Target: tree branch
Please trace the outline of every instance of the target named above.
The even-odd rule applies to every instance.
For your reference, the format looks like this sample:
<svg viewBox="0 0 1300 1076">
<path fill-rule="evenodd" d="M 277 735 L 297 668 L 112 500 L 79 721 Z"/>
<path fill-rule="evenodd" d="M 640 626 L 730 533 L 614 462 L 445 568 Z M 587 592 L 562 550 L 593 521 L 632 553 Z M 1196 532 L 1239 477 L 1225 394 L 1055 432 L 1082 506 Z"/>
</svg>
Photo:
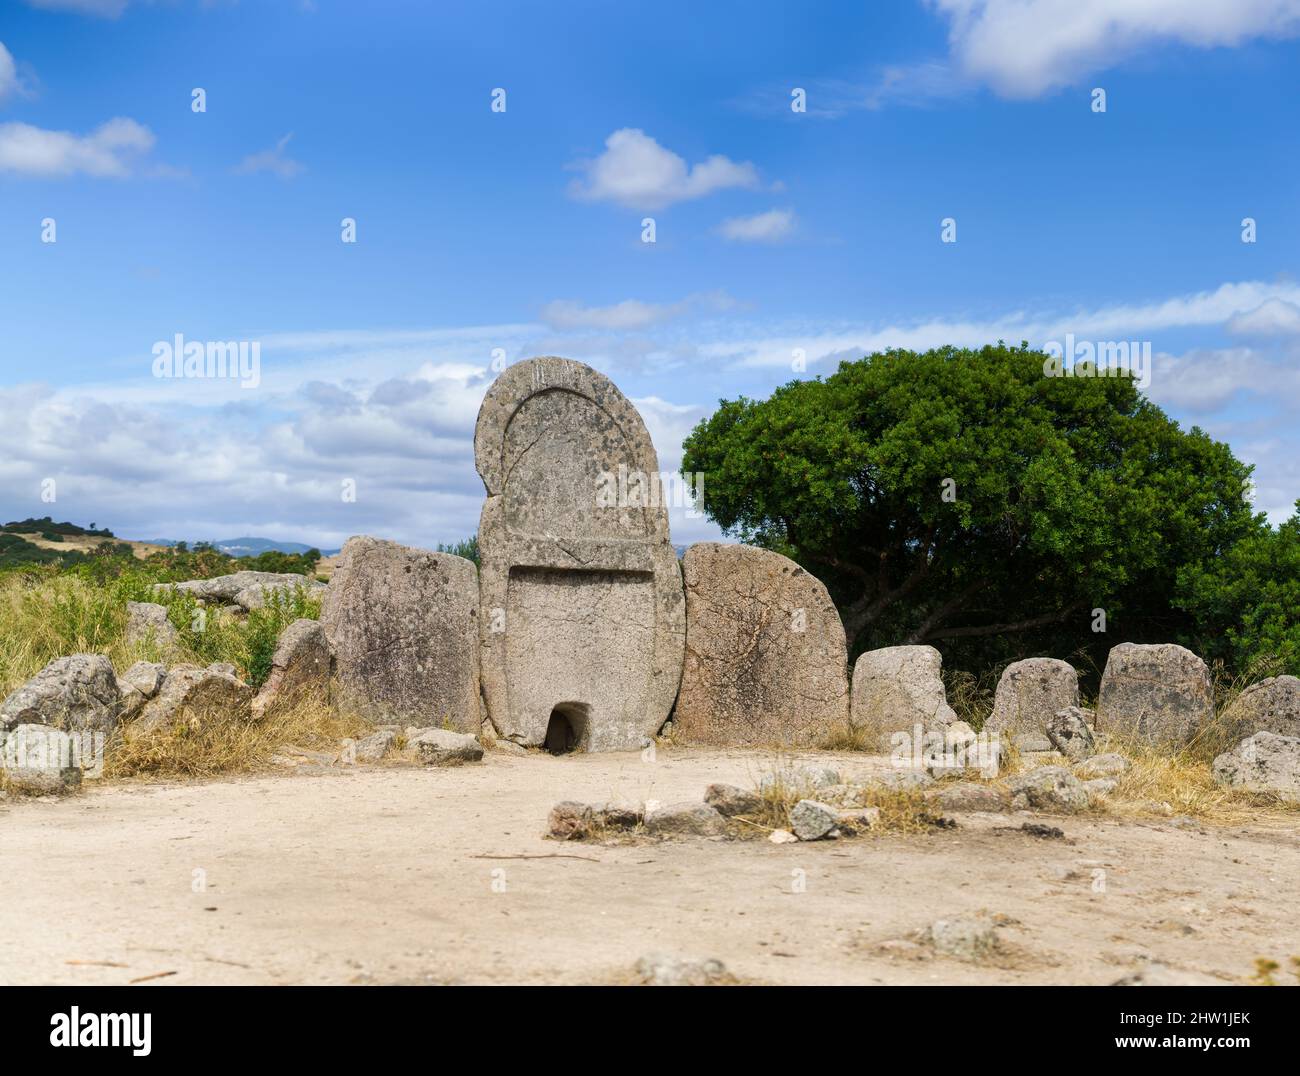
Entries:
<svg viewBox="0 0 1300 1076">
<path fill-rule="evenodd" d="M 986 585 L 986 581 L 981 579 L 974 581 L 937 609 L 918 626 L 905 640 L 908 645 L 922 642 L 929 636 L 930 632 L 966 603 L 972 597 Z"/>
<path fill-rule="evenodd" d="M 925 637 L 932 640 L 961 637 L 973 637 L 1016 632 L 1062 621 L 1077 610 L 1081 603 L 1076 603 L 1058 612 L 1011 623 L 993 625 L 958 627 L 935 632 Z"/>
</svg>

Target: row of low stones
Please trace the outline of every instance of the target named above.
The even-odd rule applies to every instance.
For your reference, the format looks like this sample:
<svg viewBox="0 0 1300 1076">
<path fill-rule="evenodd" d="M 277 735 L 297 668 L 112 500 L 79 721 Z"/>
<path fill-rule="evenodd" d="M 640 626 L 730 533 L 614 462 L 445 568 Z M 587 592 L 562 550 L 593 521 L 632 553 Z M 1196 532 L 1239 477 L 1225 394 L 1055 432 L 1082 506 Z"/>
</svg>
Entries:
<svg viewBox="0 0 1300 1076">
<path fill-rule="evenodd" d="M 685 661 L 672 718 L 673 735 L 686 742 L 726 745 L 816 745 L 846 723 L 887 747 L 892 734 L 944 732 L 958 721 L 945 696 L 938 650 L 920 644 L 865 652 L 854 664 L 850 689 L 844 628 L 823 584 L 780 554 L 742 545 L 703 543 L 689 547 L 683 560 L 686 606 Z M 350 705 L 362 712 L 479 732 L 477 581 L 471 564 L 458 558 L 367 538 L 348 541 L 322 611 L 334 648 L 336 677 Z M 1211 683 L 1204 661 L 1179 645 L 1125 643 L 1112 648 L 1102 680 L 1096 715 L 1080 709 L 1077 671 L 1065 661 L 1039 657 L 1012 663 L 1003 673 L 985 730 L 1014 740 L 1023 751 L 1058 749 L 1073 759 L 1092 751 L 1090 734 L 1070 748 L 1060 744 L 1083 726 L 1171 748 L 1182 745 L 1215 717 Z M 1223 718 L 1252 739 L 1215 765 L 1221 780 L 1300 794 L 1300 679 L 1284 675 L 1255 685 L 1242 694 Z"/>
<path fill-rule="evenodd" d="M 780 554 L 747 546 L 703 543 L 689 547 L 683 561 L 686 595 L 686 655 L 672 719 L 673 733 L 685 741 L 726 745 L 816 745 L 845 724 L 879 735 L 883 747 L 892 733 L 941 729 L 957 720 L 944 695 L 939 651 L 924 645 L 890 647 L 863 653 L 853 666 L 851 692 L 843 627 L 822 583 Z M 360 536 L 347 542 L 321 613 L 334 652 L 336 677 L 356 709 L 384 718 L 479 732 L 478 599 L 474 565 L 457 557 Z M 1099 729 L 1154 743 L 1180 746 L 1215 716 L 1209 673 L 1203 661 L 1180 645 L 1124 643 L 1112 649 L 1102 680 L 1095 723 Z M 1021 748 L 1046 751 L 1047 723 L 1060 709 L 1079 706 L 1077 672 L 1067 662 L 1046 657 L 1013 662 L 1002 675 L 986 730 L 1019 739 Z M 1300 738 L 1300 679 L 1285 675 L 1256 684 L 1240 696 L 1226 717 L 1240 725 L 1245 735 L 1260 731 Z"/>
<path fill-rule="evenodd" d="M 547 836 L 558 840 L 577 840 L 636 830 L 653 837 L 723 837 L 731 833 L 731 819 L 750 820 L 764 811 L 763 790 L 775 783 L 807 792 L 788 810 L 790 829 L 772 829 L 768 839 L 774 844 L 831 839 L 863 833 L 880 826 L 881 808 L 862 802 L 881 789 L 906 787 L 946 813 L 1034 810 L 1068 814 L 1085 809 L 1094 799 L 1106 797 L 1116 786 L 1115 778 L 1131 765 L 1117 753 L 1081 759 L 1074 767 L 1045 766 L 1017 775 L 1002 788 L 982 782 L 938 782 L 925 771 L 896 771 L 867 784 L 842 783 L 839 773 L 829 768 L 809 767 L 766 775 L 756 793 L 726 784 L 711 784 L 701 801 L 591 804 L 568 800 L 556 804 L 549 814 Z"/>
<path fill-rule="evenodd" d="M 314 597 L 323 597 L 327 585 L 299 574 L 240 571 L 230 574 L 212 578 L 178 583 L 156 584 L 154 588 L 156 592 L 176 591 L 190 594 L 204 606 L 231 607 L 244 612 L 263 607 L 277 593 L 283 594 L 301 590 Z"/>
<path fill-rule="evenodd" d="M 112 669 L 83 654 L 54 662 L 0 707 L 0 733 L 27 722 L 67 729 L 108 726 L 137 712 L 147 722 L 178 707 L 209 701 L 262 712 L 271 699 L 306 682 L 328 684 L 331 665 L 344 703 L 375 720 L 480 733 L 477 578 L 470 561 L 364 537 L 348 541 L 333 582 L 325 591 L 321 623 L 298 621 L 284 633 L 271 679 L 255 700 L 230 670 L 175 667 L 160 702 L 131 685 L 127 674 L 114 697 Z M 939 653 L 930 646 L 897 646 L 864 653 L 854 665 L 850 692 L 843 627 L 823 585 L 784 556 L 753 547 L 704 543 L 689 548 L 683 562 L 686 598 L 686 657 L 672 718 L 674 734 L 689 743 L 813 745 L 846 722 L 886 746 L 893 733 L 945 732 L 961 725 L 945 699 Z M 1065 661 L 1040 657 L 1012 663 L 1002 676 L 986 731 L 1013 738 L 1023 751 L 1057 748 L 1072 759 L 1091 752 L 1091 727 L 1167 746 L 1184 743 L 1215 716 L 1210 681 L 1204 662 L 1181 646 L 1122 644 L 1110 651 L 1095 715 L 1079 709 L 1077 674 Z M 1300 795 L 1300 679 L 1283 675 L 1245 690 L 1223 717 L 1246 737 L 1238 749 L 1215 761 L 1221 781 Z M 305 585 L 301 577 L 244 572 L 176 585 L 208 603 L 231 601 L 252 609 L 273 590 Z M 128 640 L 175 641 L 163 606 L 134 602 L 129 607 Z M 19 711 L 48 714 L 31 721 L 14 719 Z"/>
<path fill-rule="evenodd" d="M 579 840 L 611 832 L 639 830 L 652 837 L 683 836 L 722 837 L 730 833 L 729 820 L 759 813 L 764 803 L 758 794 L 725 784 L 712 784 L 707 788 L 703 802 L 686 801 L 663 804 L 652 800 L 642 805 L 615 803 L 596 805 L 564 800 L 551 809 L 546 836 L 560 840 Z M 775 829 L 771 839 L 778 843 L 799 840 L 814 840 L 856 833 L 878 824 L 880 811 L 875 807 L 842 809 L 812 800 L 799 800 L 790 813 L 794 833 Z"/>
</svg>

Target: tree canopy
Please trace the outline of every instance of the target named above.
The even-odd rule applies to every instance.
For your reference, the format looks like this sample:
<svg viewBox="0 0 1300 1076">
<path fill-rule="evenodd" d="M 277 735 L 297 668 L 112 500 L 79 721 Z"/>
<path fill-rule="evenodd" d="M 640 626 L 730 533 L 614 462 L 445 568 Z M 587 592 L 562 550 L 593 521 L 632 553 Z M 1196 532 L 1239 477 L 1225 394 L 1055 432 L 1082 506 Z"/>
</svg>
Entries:
<svg viewBox="0 0 1300 1076">
<path fill-rule="evenodd" d="M 1231 548 L 1268 530 L 1245 496 L 1251 469 L 1196 427 L 1185 432 L 1124 377 L 1049 377 L 1044 374 L 1045 353 L 1000 343 L 978 349 L 890 350 L 845 363 L 829 377 L 787 383 L 765 400 L 726 399 L 685 440 L 682 472 L 704 474 L 704 512 L 730 536 L 785 553 L 826 582 L 840 609 L 852 651 L 907 642 L 938 642 L 979 647 L 995 642 L 1003 653 L 1042 652 L 1052 645 L 1098 646 L 1120 641 L 1174 640 L 1195 631 L 1195 611 L 1214 585 L 1216 563 Z M 1098 632 L 1096 610 L 1104 610 L 1106 634 Z"/>
</svg>

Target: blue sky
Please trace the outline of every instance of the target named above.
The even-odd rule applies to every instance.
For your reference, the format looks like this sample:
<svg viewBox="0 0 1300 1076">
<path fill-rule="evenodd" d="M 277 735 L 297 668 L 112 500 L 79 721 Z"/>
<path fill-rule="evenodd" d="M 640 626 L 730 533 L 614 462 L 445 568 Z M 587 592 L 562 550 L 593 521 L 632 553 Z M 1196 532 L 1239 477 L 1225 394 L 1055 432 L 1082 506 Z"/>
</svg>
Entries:
<svg viewBox="0 0 1300 1076">
<path fill-rule="evenodd" d="M 938 0 L 914 3 L 454 4 L 161 0 L 2 0 L 0 41 L 0 514 L 93 520 L 129 538 L 263 535 L 335 546 L 355 532 L 429 545 L 473 532 L 482 500 L 470 439 L 493 356 L 569 355 L 606 371 L 643 410 L 666 470 L 677 466 L 682 436 L 724 396 L 756 395 L 879 347 L 1060 339 L 1149 341 L 1156 357 L 1149 394 L 1183 423 L 1202 425 L 1257 467 L 1256 506 L 1281 520 L 1300 493 L 1300 302 L 1295 101 L 1300 95 L 1300 0 Z M 186 339 L 260 342 L 260 384 L 154 378 L 152 345 L 181 333 Z M 714 537 L 708 522 L 676 515 L 674 541 Z M 342 218 L 356 219 L 357 243 L 340 241 Z M 957 242 L 940 242 L 941 220 L 955 218 Z M 791 111 L 793 88 L 806 90 L 807 112 Z M 1241 242 L 1245 217 L 1256 220 L 1257 242 Z M 643 218 L 654 217 L 656 243 L 642 242 Z M 191 110 L 193 88 L 206 91 L 206 112 Z M 1092 110 L 1093 88 L 1106 90 L 1106 112 Z M 505 112 L 491 110 L 493 89 L 505 89 Z"/>
</svg>

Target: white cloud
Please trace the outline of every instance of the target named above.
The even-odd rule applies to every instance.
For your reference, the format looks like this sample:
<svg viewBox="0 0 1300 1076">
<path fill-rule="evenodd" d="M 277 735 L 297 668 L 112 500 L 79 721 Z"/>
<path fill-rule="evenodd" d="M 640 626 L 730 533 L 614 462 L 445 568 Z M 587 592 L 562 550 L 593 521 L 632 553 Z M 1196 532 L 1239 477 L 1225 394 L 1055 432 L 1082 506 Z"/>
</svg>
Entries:
<svg viewBox="0 0 1300 1076">
<path fill-rule="evenodd" d="M 304 170 L 304 166 L 299 162 L 289 157 L 285 152 L 287 145 L 293 136 L 291 132 L 278 140 L 274 148 L 262 151 L 246 156 L 235 169 L 236 174 L 252 174 L 265 171 L 270 172 L 285 180 L 293 178 Z"/>
<path fill-rule="evenodd" d="M 596 329 L 615 331 L 638 329 L 672 320 L 701 309 L 720 311 L 732 309 L 738 304 L 723 292 L 696 293 L 675 303 L 655 303 L 630 299 L 606 306 L 585 306 L 574 300 L 558 300 L 548 303 L 541 311 L 542 320 L 552 327 L 561 330 Z"/>
<path fill-rule="evenodd" d="M 355 533 L 372 533 L 425 547 L 475 532 L 485 494 L 473 461 L 473 432 L 482 397 L 493 377 L 488 341 L 500 343 L 512 361 L 523 354 L 508 325 L 458 329 L 265 334 L 262 387 L 245 391 L 232 381 L 150 378 L 147 352 L 140 357 L 140 375 L 127 381 L 55 390 L 41 385 L 0 386 L 0 484 L 12 512 L 108 523 L 120 537 L 202 539 L 252 534 L 335 547 Z M 645 406 L 663 467 L 676 467 L 683 435 L 704 409 L 651 398 Z M 680 515 L 689 535 L 717 536 L 706 521 Z M 41 482 L 50 477 L 58 483 L 55 506 L 41 502 Z M 344 502 L 340 495 L 344 478 L 356 481 L 356 502 Z"/>
<path fill-rule="evenodd" d="M 858 111 L 876 111 L 890 104 L 900 104 L 918 107 L 960 96 L 972 88 L 971 80 L 952 67 L 948 61 L 928 60 L 915 63 L 890 65 L 880 68 L 869 81 L 858 81 L 832 78 L 811 80 L 807 85 L 806 116 L 833 119 Z M 789 111 L 789 89 L 783 86 L 770 88 L 739 98 L 735 103 L 746 111 L 761 115 L 783 114 Z"/>
<path fill-rule="evenodd" d="M 426 393 L 377 393 L 309 383 L 285 394 L 230 407 L 185 390 L 195 386 L 176 381 L 173 403 L 108 402 L 83 390 L 55 391 L 36 385 L 0 389 L 0 477 L 13 510 L 38 516 L 50 510 L 39 501 L 43 478 L 57 482 L 57 512 L 66 518 L 108 520 L 119 535 L 130 537 L 214 538 L 249 532 L 336 546 L 352 533 L 374 532 L 423 544 L 463 536 L 475 530 L 483 494 L 472 459 L 472 432 L 478 406 L 488 381 L 485 371 L 428 369 L 412 376 L 427 385 Z M 344 478 L 356 481 L 356 503 L 344 502 L 340 495 Z"/>
<path fill-rule="evenodd" d="M 1300 0 L 930 0 L 930 4 L 950 20 L 949 41 L 953 62 L 966 76 L 987 83 L 1003 96 L 1027 98 L 1077 83 L 1081 78 L 1110 67 L 1142 49 L 1171 42 L 1201 48 L 1235 46 L 1254 38 L 1284 38 L 1300 34 Z"/>
<path fill-rule="evenodd" d="M 23 86 L 18 74 L 17 67 L 12 55 L 5 46 L 3 42 L 0 42 L 0 103 L 8 97 L 23 92 Z"/>
<path fill-rule="evenodd" d="M 1235 317 L 1273 300 L 1300 305 L 1300 285 L 1247 281 L 1224 284 L 1215 289 L 1143 304 L 1119 304 L 1069 313 L 1012 311 L 996 317 L 959 319 L 937 318 L 909 323 L 869 326 L 847 326 L 718 339 L 701 349 L 705 354 L 743 366 L 790 366 L 792 350 L 802 348 L 810 364 L 865 354 L 891 347 L 922 350 L 944 345 L 977 346 L 999 339 L 1041 345 L 1051 340 L 1062 341 L 1068 332 L 1081 340 L 1134 339 L 1156 331 L 1229 325 Z"/>
<path fill-rule="evenodd" d="M 1300 334 L 1300 306 L 1282 299 L 1270 298 L 1253 310 L 1235 315 L 1227 322 L 1227 330 L 1234 335 L 1247 336 L 1287 336 Z"/>
<path fill-rule="evenodd" d="M 729 218 L 722 223 L 719 228 L 720 233 L 729 240 L 743 242 L 775 242 L 788 237 L 793 233 L 795 225 L 795 215 L 793 211 L 773 209 L 753 216 Z"/>
<path fill-rule="evenodd" d="M 1248 348 L 1196 348 L 1179 355 L 1156 353 L 1148 395 L 1163 407 L 1202 414 L 1225 407 L 1242 393 L 1288 395 L 1300 386 L 1300 379 L 1270 361 L 1265 355 Z M 1279 378 L 1289 383 L 1285 389 Z"/>
<path fill-rule="evenodd" d="M 677 316 L 683 311 L 683 304 L 658 304 L 629 299 L 605 307 L 587 307 L 572 300 L 557 300 L 547 304 L 542 311 L 542 318 L 550 325 L 558 329 L 592 328 L 615 330 L 626 330 L 655 324 Z"/>
<path fill-rule="evenodd" d="M 577 167 L 585 173 L 585 180 L 575 180 L 570 188 L 572 195 L 583 200 L 610 201 L 635 209 L 659 209 L 678 202 L 702 197 L 721 189 L 758 187 L 758 172 L 750 162 L 737 163 L 722 155 L 714 155 L 692 166 L 639 129 L 623 128 L 612 133 L 606 140 L 604 153 L 592 160 L 580 162 Z"/>
<path fill-rule="evenodd" d="M 117 117 L 104 123 L 89 135 L 78 136 L 68 132 L 47 130 L 18 122 L 0 123 L 0 171 L 33 176 L 66 176 L 78 173 L 103 177 L 124 177 L 130 175 L 136 158 L 148 152 L 154 145 L 154 136 L 148 128 L 129 118 Z"/>
</svg>

